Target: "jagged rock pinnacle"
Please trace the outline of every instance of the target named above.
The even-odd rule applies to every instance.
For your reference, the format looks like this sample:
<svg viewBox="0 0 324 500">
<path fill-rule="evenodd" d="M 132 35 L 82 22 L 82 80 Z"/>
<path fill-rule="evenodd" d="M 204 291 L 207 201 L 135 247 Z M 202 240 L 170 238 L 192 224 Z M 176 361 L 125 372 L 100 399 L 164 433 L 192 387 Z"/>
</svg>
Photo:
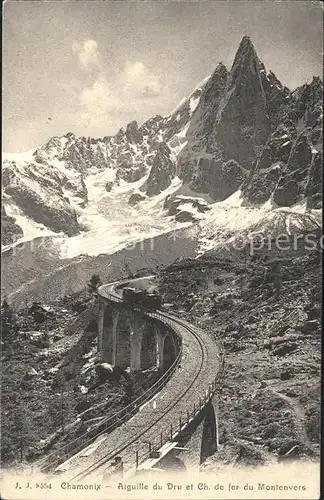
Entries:
<svg viewBox="0 0 324 500">
<path fill-rule="evenodd" d="M 229 86 L 231 86 L 241 75 L 249 72 L 256 73 L 259 71 L 260 65 L 260 61 L 257 55 L 256 51 L 252 42 L 248 36 L 244 36 L 242 40 L 236 53 L 232 67 L 230 73 L 230 77 Z"/>
</svg>

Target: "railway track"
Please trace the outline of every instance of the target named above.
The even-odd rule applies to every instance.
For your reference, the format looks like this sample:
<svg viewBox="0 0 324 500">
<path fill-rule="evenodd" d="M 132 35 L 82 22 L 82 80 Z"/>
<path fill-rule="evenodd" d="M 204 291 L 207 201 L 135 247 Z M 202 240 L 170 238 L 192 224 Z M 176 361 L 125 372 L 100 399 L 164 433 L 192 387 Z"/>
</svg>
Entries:
<svg viewBox="0 0 324 500">
<path fill-rule="evenodd" d="M 101 420 L 94 428 L 92 434 L 85 433 L 74 439 L 58 450 L 56 450 L 44 459 L 40 460 L 34 464 L 41 472 L 46 472 L 58 466 L 65 454 L 71 454 L 72 450 L 74 455 L 78 454 L 84 448 L 93 443 L 93 441 L 103 435 L 112 431 L 117 427 L 122 424 L 136 412 L 140 406 L 150 399 L 154 395 L 157 390 L 161 389 L 170 377 L 179 363 L 181 358 L 182 351 L 180 348 L 180 352 L 172 365 L 155 383 L 133 401 L 124 408 L 118 411 L 114 414 Z M 59 453 L 63 453 L 63 457 L 59 460 L 56 455 Z"/>
<path fill-rule="evenodd" d="M 141 438 L 145 437 L 148 431 L 155 427 L 160 422 L 162 422 L 165 417 L 174 407 L 174 402 L 170 402 L 162 415 L 151 423 L 145 429 L 140 432 L 130 441 L 126 440 L 119 446 L 111 451 L 98 462 L 92 465 L 80 474 L 78 474 L 71 479 L 76 481 L 80 480 L 93 473 L 104 466 L 116 457 L 121 455 L 126 450 L 134 443 L 135 443 Z M 179 403 L 188 393 L 196 381 L 203 367 L 205 355 L 203 344 L 192 328 L 190 332 L 196 339 L 201 349 L 201 358 L 199 366 L 194 378 L 190 385 L 182 393 L 180 397 L 177 401 Z M 170 427 L 163 425 L 162 436 L 164 429 L 165 436 Z M 157 314 L 157 317 L 166 317 L 170 319 L 169 315 Z M 172 320 L 183 327 L 181 320 L 175 321 L 172 317 Z M 189 329 L 186 325 L 187 331 Z M 146 456 L 147 452 L 143 454 Z"/>
<path fill-rule="evenodd" d="M 98 425 L 98 433 L 89 440 L 90 444 L 89 449 L 95 444 L 94 439 L 103 438 L 103 442 L 94 452 L 90 451 L 87 457 L 87 443 L 81 444 L 82 451 L 74 455 L 58 468 L 66 472 L 66 466 L 71 472 L 70 480 L 78 481 L 91 475 L 102 476 L 110 467 L 110 462 L 118 456 L 122 458 L 125 472 L 130 472 L 148 458 L 150 450 L 160 448 L 164 443 L 177 440 L 189 422 L 196 417 L 208 402 L 216 390 L 215 375 L 222 371 L 223 361 L 221 352 L 216 371 L 215 356 L 219 354 L 219 349 L 209 336 L 204 332 L 183 320 L 163 311 L 153 312 L 136 306 L 136 311 L 169 326 L 182 341 L 182 345 L 179 355 L 167 373 L 143 395 L 133 402 L 110 419 L 114 419 L 113 430 L 109 425 L 109 417 Z M 110 301 L 121 303 L 123 298 L 117 293 L 116 289 L 129 284 L 129 280 L 100 287 L 99 294 Z M 148 406 L 153 398 L 158 404 L 158 411 L 152 412 Z M 178 364 L 183 361 L 189 364 L 185 371 Z M 192 405 L 195 400 L 196 404 Z"/>
</svg>

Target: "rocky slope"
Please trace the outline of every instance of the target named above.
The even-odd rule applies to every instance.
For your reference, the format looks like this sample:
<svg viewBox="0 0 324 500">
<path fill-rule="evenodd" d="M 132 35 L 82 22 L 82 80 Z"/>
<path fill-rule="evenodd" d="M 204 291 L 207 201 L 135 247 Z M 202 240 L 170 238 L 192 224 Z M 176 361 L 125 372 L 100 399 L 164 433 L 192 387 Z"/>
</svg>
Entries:
<svg viewBox="0 0 324 500">
<path fill-rule="evenodd" d="M 165 234 L 139 242 L 111 255 L 102 253 L 96 256 L 82 256 L 71 259 L 60 259 L 54 248 L 46 244 L 46 239 L 40 238 L 33 246 L 23 245 L 14 252 L 12 250 L 4 253 L 2 260 L 2 295 L 7 297 L 9 304 L 18 309 L 35 301 L 49 303 L 67 294 L 82 291 L 86 283 L 94 273 L 99 274 L 103 282 L 111 282 L 127 276 L 130 272 L 134 273 L 141 269 L 150 268 L 154 273 L 159 267 L 169 264 L 183 256 L 195 258 L 196 250 L 196 243 L 182 230 L 173 233 Z"/>
<path fill-rule="evenodd" d="M 72 168 L 68 160 L 63 159 L 62 145 L 65 141 L 53 139 L 43 147 L 26 153 L 4 155 L 2 175 L 3 189 L 3 202 L 9 215 L 21 217 L 22 216 L 55 232 L 63 231 L 70 236 L 77 234 L 80 230 L 77 218 L 77 208 L 85 206 L 87 202 L 87 193 L 81 171 L 79 172 Z M 66 139 L 67 146 L 70 140 Z M 55 146 L 55 154 L 52 153 Z"/>
<path fill-rule="evenodd" d="M 2 412 L 1 428 L 2 434 L 2 469 L 18 467 L 46 457 L 50 462 L 58 457 L 58 450 L 77 438 L 80 445 L 88 441 L 92 431 L 98 432 L 97 425 L 106 417 L 111 416 L 141 394 L 155 381 L 158 375 L 157 370 L 149 370 L 145 373 L 115 376 L 101 376 L 100 367 L 95 368 L 97 348 L 96 329 L 96 305 L 84 293 L 66 297 L 47 305 L 35 304 L 31 307 L 22 309 L 15 316 L 15 328 L 2 337 Z"/>
<path fill-rule="evenodd" d="M 295 460 L 304 459 L 319 460 L 320 386 L 320 346 L 321 332 L 320 309 L 321 285 L 319 275 L 320 251 L 294 251 L 291 246 L 290 252 L 262 249 L 251 260 L 242 249 L 239 255 L 202 257 L 193 261 L 189 259 L 175 263 L 159 273 L 159 287 L 170 310 L 205 329 L 213 336 L 217 335 L 223 340 L 225 355 L 225 370 L 223 386 L 219 395 L 219 428 L 220 450 L 203 465 L 210 470 L 218 471 L 229 464 L 252 466 L 290 459 Z"/>
<path fill-rule="evenodd" d="M 252 175 L 244 188 L 247 199 L 254 203 L 261 203 L 265 201 L 272 195 L 274 202 L 279 206 L 290 206 L 301 200 L 305 200 L 309 208 L 321 208 L 321 194 L 322 172 L 320 166 L 322 162 L 322 114 L 323 82 L 318 78 L 314 77 L 311 83 L 303 86 L 288 96 L 289 105 L 283 106 L 276 119 L 277 126 L 270 136 L 256 164 Z"/>
<path fill-rule="evenodd" d="M 165 307 L 191 322 L 222 338 L 225 349 L 225 375 L 219 399 L 219 431 L 220 449 L 202 465 L 205 469 L 218 471 L 230 464 L 252 466 L 285 460 L 287 452 L 293 460 L 319 460 L 320 358 L 320 303 L 321 295 L 319 275 L 320 251 L 293 251 L 277 253 L 264 248 L 258 252 L 256 258 L 248 259 L 244 250 L 230 258 L 207 256 L 196 259 L 181 260 L 157 271 L 158 290 L 163 293 Z M 42 457 L 53 457 L 57 450 L 75 438 L 84 439 L 101 420 L 122 408 L 129 401 L 127 379 L 102 379 L 91 370 L 96 357 L 96 303 L 83 292 L 51 301 L 47 305 L 22 308 L 15 316 L 17 328 L 11 331 L 12 338 L 4 338 L 2 396 L 3 409 L 2 428 L 3 466 L 21 466 Z M 155 371 L 132 376 L 133 399 L 155 381 Z M 275 280 L 278 275 L 274 265 L 281 262 L 279 290 Z"/>
<path fill-rule="evenodd" d="M 15 219 L 7 215 L 6 210 L 2 204 L 1 208 L 2 240 L 4 245 L 8 245 L 16 241 L 23 236 L 23 232 L 19 225 L 15 223 Z"/>
</svg>

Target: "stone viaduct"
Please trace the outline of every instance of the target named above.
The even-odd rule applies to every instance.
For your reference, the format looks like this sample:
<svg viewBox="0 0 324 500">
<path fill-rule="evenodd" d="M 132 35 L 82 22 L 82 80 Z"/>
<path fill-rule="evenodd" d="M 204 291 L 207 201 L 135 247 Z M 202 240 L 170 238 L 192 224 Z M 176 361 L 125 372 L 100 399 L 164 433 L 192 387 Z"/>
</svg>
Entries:
<svg viewBox="0 0 324 500">
<path fill-rule="evenodd" d="M 129 367 L 131 371 L 135 371 L 144 370 L 154 366 L 163 372 L 165 372 L 175 359 L 179 351 L 178 339 L 175 336 L 171 328 L 158 321 L 154 318 L 150 318 L 138 311 L 131 310 L 122 303 L 109 301 L 104 296 L 99 296 L 98 339 L 98 350 L 101 355 L 102 361 L 125 368 Z"/>
<path fill-rule="evenodd" d="M 123 476 L 128 477 L 147 471 L 198 467 L 207 457 L 219 448 L 217 399 L 224 365 L 222 345 L 201 329 L 175 316 L 161 310 L 153 311 L 129 307 L 123 301 L 121 288 L 129 282 L 119 282 L 99 287 L 98 340 L 98 348 L 102 361 L 134 371 L 154 367 L 159 371 L 158 381 L 119 413 L 113 426 L 108 419 L 106 428 L 100 430 L 89 446 L 75 449 L 73 455 L 56 469 L 72 480 L 94 479 L 98 481 L 114 473 L 113 461 L 117 458 L 123 465 Z"/>
</svg>

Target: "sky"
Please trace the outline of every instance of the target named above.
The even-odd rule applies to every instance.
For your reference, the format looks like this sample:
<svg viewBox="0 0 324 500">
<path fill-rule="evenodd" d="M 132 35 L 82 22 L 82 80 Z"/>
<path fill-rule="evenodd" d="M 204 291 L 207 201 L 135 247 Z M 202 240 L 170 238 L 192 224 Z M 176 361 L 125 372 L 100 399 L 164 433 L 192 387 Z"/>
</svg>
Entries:
<svg viewBox="0 0 324 500">
<path fill-rule="evenodd" d="M 312 79 L 313 75 L 322 75 L 322 3 L 315 1 L 199 0 L 160 1 L 156 0 L 50 1 L 6 0 L 3 11 L 3 152 L 24 151 L 41 145 L 53 136 L 72 132 L 78 135 L 100 137 L 114 134 L 133 119 L 140 123 L 157 114 L 166 115 L 207 76 L 211 74 L 221 60 L 230 69 L 240 41 L 244 35 L 250 36 L 258 54 L 268 70 L 273 70 L 282 82 L 292 89 Z"/>
</svg>

